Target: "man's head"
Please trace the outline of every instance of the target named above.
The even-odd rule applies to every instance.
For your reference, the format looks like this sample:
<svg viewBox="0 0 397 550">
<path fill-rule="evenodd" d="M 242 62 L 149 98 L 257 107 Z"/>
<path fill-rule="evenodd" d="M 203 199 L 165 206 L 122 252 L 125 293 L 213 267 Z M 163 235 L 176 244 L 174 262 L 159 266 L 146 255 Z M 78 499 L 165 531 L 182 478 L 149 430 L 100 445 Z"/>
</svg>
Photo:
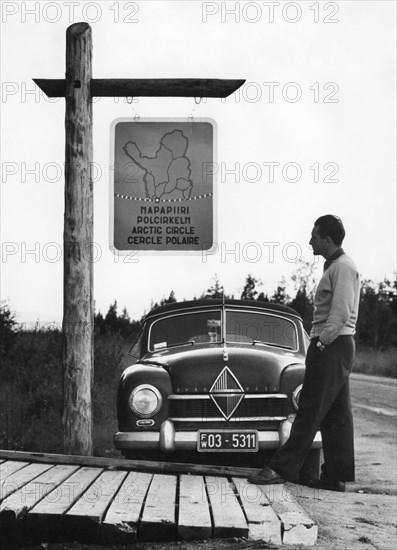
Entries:
<svg viewBox="0 0 397 550">
<path fill-rule="evenodd" d="M 332 215 L 324 215 L 317 219 L 314 224 L 309 244 L 312 246 L 314 255 L 321 255 L 327 258 L 341 246 L 345 235 L 345 231 L 341 220 L 339 217 Z"/>
</svg>

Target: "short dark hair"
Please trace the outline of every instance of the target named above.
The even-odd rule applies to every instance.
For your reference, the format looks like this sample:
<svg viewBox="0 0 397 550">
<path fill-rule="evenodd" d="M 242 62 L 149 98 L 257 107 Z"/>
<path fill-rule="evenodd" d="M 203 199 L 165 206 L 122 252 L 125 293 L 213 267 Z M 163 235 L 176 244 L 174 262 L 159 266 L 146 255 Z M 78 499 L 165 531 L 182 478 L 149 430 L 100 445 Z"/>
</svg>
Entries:
<svg viewBox="0 0 397 550">
<path fill-rule="evenodd" d="M 322 238 L 330 237 L 336 246 L 340 246 L 342 243 L 345 236 L 345 230 L 343 224 L 341 220 L 338 216 L 332 215 L 325 215 L 320 217 L 316 220 L 314 225 L 319 228 L 319 233 Z"/>
</svg>

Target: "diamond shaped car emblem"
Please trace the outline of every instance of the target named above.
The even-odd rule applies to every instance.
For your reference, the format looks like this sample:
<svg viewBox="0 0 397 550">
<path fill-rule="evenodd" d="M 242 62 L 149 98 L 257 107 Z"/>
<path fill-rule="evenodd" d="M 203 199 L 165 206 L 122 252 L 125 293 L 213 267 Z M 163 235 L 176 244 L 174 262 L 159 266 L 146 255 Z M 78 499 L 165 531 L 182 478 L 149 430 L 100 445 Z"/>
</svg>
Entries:
<svg viewBox="0 0 397 550">
<path fill-rule="evenodd" d="M 244 392 L 242 387 L 237 379 L 226 365 L 214 382 L 209 392 L 211 398 L 225 419 L 229 420 L 241 402 L 244 396 Z"/>
</svg>

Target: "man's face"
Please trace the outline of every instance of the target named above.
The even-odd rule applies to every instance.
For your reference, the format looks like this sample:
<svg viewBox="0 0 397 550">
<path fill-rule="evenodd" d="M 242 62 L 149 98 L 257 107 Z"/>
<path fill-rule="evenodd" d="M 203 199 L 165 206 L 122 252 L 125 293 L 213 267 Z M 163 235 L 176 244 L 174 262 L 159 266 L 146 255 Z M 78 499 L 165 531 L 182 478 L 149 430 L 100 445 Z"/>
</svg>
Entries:
<svg viewBox="0 0 397 550">
<path fill-rule="evenodd" d="M 328 237 L 322 238 L 319 233 L 319 228 L 318 226 L 314 226 L 311 234 L 311 238 L 309 242 L 313 249 L 313 254 L 316 255 L 324 255 L 324 253 L 329 247 Z"/>
</svg>

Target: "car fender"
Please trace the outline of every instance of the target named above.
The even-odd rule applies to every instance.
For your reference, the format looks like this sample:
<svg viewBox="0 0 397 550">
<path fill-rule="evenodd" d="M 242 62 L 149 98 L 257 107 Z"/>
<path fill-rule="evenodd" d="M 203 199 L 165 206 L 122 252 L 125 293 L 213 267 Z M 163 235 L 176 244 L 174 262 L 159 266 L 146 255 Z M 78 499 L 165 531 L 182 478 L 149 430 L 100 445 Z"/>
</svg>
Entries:
<svg viewBox="0 0 397 550">
<path fill-rule="evenodd" d="M 157 365 L 143 365 L 138 363 L 126 369 L 123 373 L 118 386 L 117 404 L 119 423 L 119 428 L 121 431 L 136 430 L 140 428 L 136 422 L 142 418 L 132 411 L 128 403 L 128 399 L 132 391 L 137 387 L 143 384 L 148 385 L 153 385 L 159 392 L 161 396 L 162 402 L 161 406 L 157 413 L 151 418 L 154 423 L 152 428 L 157 429 L 168 416 L 168 397 L 172 392 L 172 386 L 169 373 L 163 368 Z"/>
</svg>

